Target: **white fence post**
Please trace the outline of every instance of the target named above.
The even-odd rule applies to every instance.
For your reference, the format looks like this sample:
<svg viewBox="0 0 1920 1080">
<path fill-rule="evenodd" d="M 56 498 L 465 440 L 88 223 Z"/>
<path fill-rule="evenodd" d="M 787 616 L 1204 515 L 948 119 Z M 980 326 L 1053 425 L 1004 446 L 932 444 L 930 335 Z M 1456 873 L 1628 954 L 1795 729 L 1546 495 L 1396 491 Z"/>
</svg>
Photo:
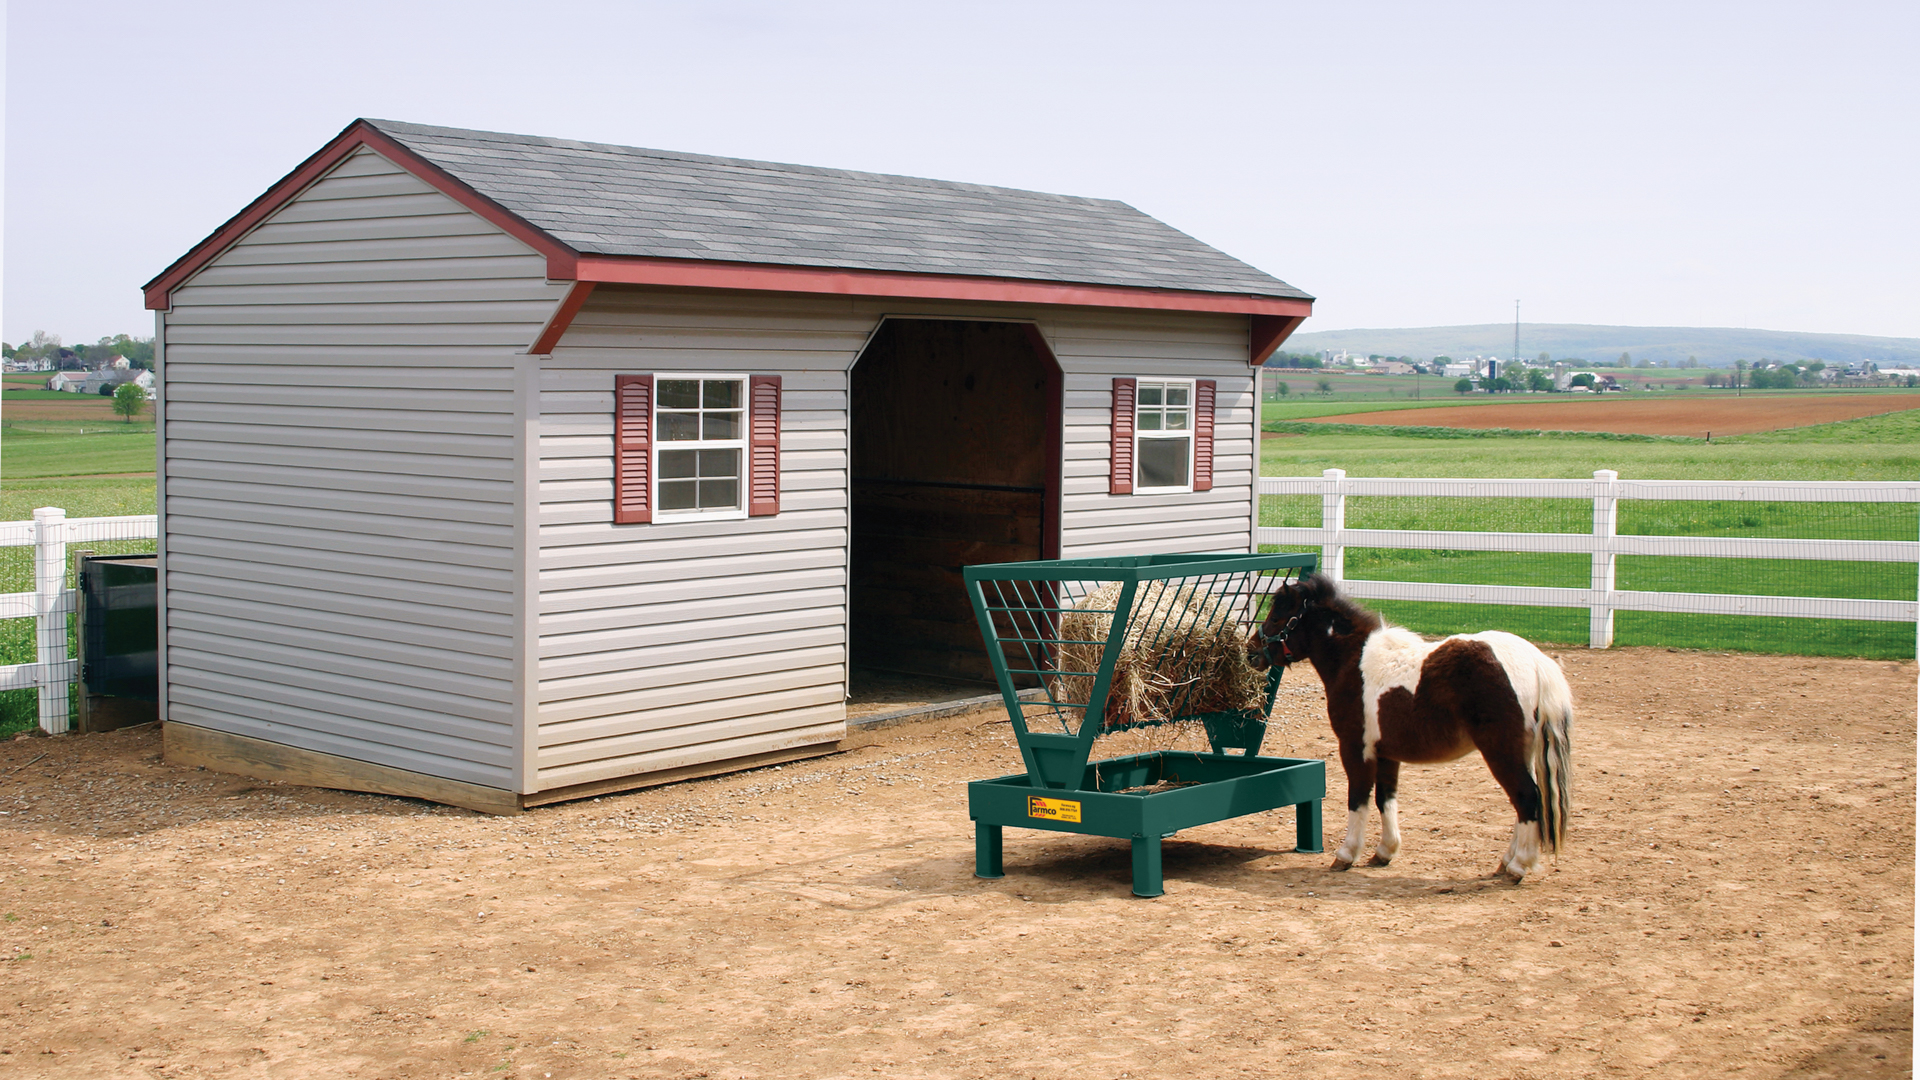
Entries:
<svg viewBox="0 0 1920 1080">
<path fill-rule="evenodd" d="M 1594 548 L 1591 567 L 1590 647 L 1598 649 L 1610 648 L 1614 634 L 1614 594 L 1616 590 L 1616 559 L 1614 540 L 1617 534 L 1617 506 L 1616 483 L 1619 474 L 1613 470 L 1596 470 L 1594 474 L 1593 523 Z"/>
<path fill-rule="evenodd" d="M 1345 529 L 1345 469 L 1331 468 L 1323 471 L 1323 488 L 1322 529 L 1325 534 L 1320 570 L 1335 581 L 1344 580 L 1344 545 L 1341 539 Z"/>
<path fill-rule="evenodd" d="M 62 508 L 43 507 L 34 510 L 36 650 L 39 724 L 42 730 L 51 734 L 65 733 L 70 725 L 67 682 L 59 678 L 68 655 L 66 606 L 62 602 L 66 576 L 66 513 Z"/>
</svg>

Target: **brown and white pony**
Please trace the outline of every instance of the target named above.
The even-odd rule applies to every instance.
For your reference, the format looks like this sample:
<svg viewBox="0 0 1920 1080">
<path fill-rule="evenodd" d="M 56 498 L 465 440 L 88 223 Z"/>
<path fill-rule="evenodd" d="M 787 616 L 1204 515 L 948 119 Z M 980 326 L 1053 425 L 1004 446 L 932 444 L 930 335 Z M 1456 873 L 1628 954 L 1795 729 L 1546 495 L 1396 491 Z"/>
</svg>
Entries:
<svg viewBox="0 0 1920 1080">
<path fill-rule="evenodd" d="M 1256 668 L 1308 659 L 1322 680 L 1349 787 L 1347 830 L 1331 868 L 1348 870 L 1362 851 L 1369 814 L 1369 793 L 1375 790 L 1383 822 L 1372 865 L 1387 866 L 1400 849 L 1397 790 L 1401 764 L 1447 763 L 1478 749 L 1515 808 L 1518 824 L 1498 870 L 1516 883 L 1540 868 L 1542 857 L 1563 847 L 1570 804 L 1571 693 L 1558 663 L 1512 633 L 1492 631 L 1429 642 L 1341 596 L 1331 578 L 1313 573 L 1275 592 L 1267 618 L 1249 642 L 1248 659 Z"/>
</svg>

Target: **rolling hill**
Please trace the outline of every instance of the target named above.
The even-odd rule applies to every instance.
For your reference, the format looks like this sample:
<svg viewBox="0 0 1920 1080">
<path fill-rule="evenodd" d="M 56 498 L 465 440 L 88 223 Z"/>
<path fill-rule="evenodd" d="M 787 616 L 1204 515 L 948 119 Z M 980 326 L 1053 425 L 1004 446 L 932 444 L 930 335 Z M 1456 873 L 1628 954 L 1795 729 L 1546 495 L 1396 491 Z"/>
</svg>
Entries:
<svg viewBox="0 0 1920 1080">
<path fill-rule="evenodd" d="M 1678 363 L 1693 355 L 1703 366 L 1728 367 L 1736 360 L 1856 362 L 1875 361 L 1882 367 L 1920 365 L 1920 339 L 1725 328 L 1657 327 L 1521 323 L 1520 356 L 1532 358 L 1545 351 L 1555 359 L 1614 360 L 1624 351 L 1634 359 Z M 1427 359 L 1439 355 L 1462 357 L 1478 355 L 1507 356 L 1513 352 L 1514 326 L 1510 323 L 1416 328 L 1332 330 L 1295 333 L 1282 348 L 1291 353 L 1313 353 L 1326 350 Z"/>
</svg>

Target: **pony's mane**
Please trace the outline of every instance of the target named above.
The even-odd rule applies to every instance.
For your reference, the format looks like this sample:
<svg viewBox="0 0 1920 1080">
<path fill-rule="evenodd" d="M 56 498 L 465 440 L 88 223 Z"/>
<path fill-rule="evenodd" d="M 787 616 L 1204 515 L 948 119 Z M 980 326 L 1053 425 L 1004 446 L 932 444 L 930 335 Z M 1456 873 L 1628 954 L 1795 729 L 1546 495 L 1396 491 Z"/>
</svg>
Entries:
<svg viewBox="0 0 1920 1080">
<path fill-rule="evenodd" d="M 1371 631 L 1394 626 L 1378 614 L 1343 595 L 1334 581 L 1323 574 L 1313 573 L 1303 580 L 1302 584 L 1307 590 L 1307 599 L 1343 618 L 1357 628 Z"/>
</svg>

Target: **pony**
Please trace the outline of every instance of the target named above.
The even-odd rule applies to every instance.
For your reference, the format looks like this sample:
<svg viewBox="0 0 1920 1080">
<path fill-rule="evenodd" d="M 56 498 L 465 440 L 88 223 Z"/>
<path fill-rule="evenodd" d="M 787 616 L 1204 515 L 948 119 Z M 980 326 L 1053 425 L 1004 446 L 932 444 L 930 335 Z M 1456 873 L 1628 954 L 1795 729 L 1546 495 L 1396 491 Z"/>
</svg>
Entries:
<svg viewBox="0 0 1920 1080">
<path fill-rule="evenodd" d="M 1509 848 L 1496 871 L 1516 883 L 1540 869 L 1543 855 L 1563 848 L 1570 803 L 1572 698 L 1565 676 L 1556 661 L 1514 634 L 1490 631 L 1429 642 L 1342 596 L 1332 578 L 1315 572 L 1274 592 L 1267 615 L 1248 640 L 1247 659 L 1257 670 L 1309 660 L 1325 687 L 1329 717 L 1349 786 L 1347 832 L 1331 863 L 1333 871 L 1349 870 L 1364 847 L 1371 793 L 1381 813 L 1381 833 L 1370 864 L 1386 867 L 1400 849 L 1397 795 L 1401 764 L 1447 763 L 1478 749 L 1518 815 Z"/>
</svg>

